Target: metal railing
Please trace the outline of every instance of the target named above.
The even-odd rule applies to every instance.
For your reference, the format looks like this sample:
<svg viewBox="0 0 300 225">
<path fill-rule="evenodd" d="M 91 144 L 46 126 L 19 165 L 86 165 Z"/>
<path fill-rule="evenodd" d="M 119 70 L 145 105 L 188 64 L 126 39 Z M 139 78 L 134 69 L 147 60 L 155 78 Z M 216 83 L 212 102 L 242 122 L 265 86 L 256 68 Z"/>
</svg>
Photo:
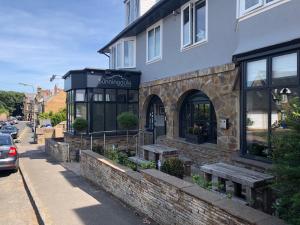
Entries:
<svg viewBox="0 0 300 225">
<path fill-rule="evenodd" d="M 121 136 L 126 136 L 127 146 L 127 150 L 129 146 L 129 136 L 135 139 L 135 145 L 136 155 L 138 155 L 138 151 L 139 147 L 140 146 L 145 144 L 145 133 L 149 131 L 147 131 L 143 129 L 139 129 L 137 130 L 125 130 L 121 131 L 119 130 L 105 131 L 95 132 L 91 132 L 88 134 L 90 137 L 90 150 L 93 151 L 93 144 L 94 136 L 101 137 L 103 136 L 103 150 L 106 151 L 107 139 L 107 137 L 115 137 L 120 136 L 120 133 L 125 133 L 127 134 Z M 136 134 L 131 134 L 134 133 Z M 142 141 L 141 139 L 142 136 Z"/>
</svg>

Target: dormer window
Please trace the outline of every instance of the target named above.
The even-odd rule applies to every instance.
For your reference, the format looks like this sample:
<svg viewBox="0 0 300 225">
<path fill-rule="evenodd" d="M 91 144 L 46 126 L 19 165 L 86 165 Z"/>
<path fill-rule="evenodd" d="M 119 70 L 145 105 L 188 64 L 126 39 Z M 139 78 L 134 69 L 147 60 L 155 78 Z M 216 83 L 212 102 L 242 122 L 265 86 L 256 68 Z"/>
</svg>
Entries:
<svg viewBox="0 0 300 225">
<path fill-rule="evenodd" d="M 139 15 L 139 0 L 128 0 L 125 2 L 126 6 L 126 24 L 128 25 L 134 21 Z"/>
</svg>

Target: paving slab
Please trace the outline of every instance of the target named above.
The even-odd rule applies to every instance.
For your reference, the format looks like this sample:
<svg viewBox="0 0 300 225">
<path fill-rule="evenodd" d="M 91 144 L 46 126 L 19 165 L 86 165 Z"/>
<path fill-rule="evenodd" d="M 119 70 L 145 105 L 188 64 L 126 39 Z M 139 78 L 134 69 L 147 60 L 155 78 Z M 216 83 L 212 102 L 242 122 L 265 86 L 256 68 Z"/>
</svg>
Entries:
<svg viewBox="0 0 300 225">
<path fill-rule="evenodd" d="M 19 172 L 13 173 L 4 171 L 0 171 L 0 225 L 38 225 L 37 218 L 28 196 L 21 176 Z"/>
<path fill-rule="evenodd" d="M 77 174 L 57 163 L 44 153 L 43 146 L 28 145 L 20 147 L 21 156 L 20 165 L 24 176 L 39 210 L 42 218 L 46 224 L 69 225 L 79 225 L 83 224 L 92 225 L 122 225 L 155 224 L 142 216 L 138 215 L 132 208 L 128 207 L 120 201 L 101 189 L 91 184 Z M 74 170 L 78 171 L 75 164 Z"/>
</svg>

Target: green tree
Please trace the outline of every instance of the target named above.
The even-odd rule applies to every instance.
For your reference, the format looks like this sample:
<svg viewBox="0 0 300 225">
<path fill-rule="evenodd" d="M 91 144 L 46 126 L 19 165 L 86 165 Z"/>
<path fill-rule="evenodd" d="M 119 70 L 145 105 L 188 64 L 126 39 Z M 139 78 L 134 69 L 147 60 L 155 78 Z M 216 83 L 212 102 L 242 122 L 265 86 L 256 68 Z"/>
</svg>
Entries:
<svg viewBox="0 0 300 225">
<path fill-rule="evenodd" d="M 63 109 L 56 113 L 50 112 L 41 113 L 39 116 L 39 119 L 50 119 L 51 121 L 52 126 L 55 126 L 60 123 L 67 120 L 66 115 L 66 109 Z"/>
<path fill-rule="evenodd" d="M 82 118 L 76 118 L 73 124 L 72 125 L 75 131 L 79 133 L 80 133 L 81 139 L 80 147 L 82 148 L 82 146 L 83 132 L 85 132 L 86 131 L 88 127 L 88 123 L 87 120 L 86 120 Z"/>
<path fill-rule="evenodd" d="M 300 103 L 299 98 L 293 98 L 287 110 L 287 117 L 286 122 L 292 130 L 288 131 L 283 134 L 273 136 L 273 143 L 274 147 L 273 152 L 273 173 L 276 177 L 273 186 L 277 199 L 275 206 L 276 211 L 281 218 L 285 220 L 288 224 L 295 225 L 300 225 L 300 155 Z"/>
<path fill-rule="evenodd" d="M 14 116 L 21 115 L 22 115 L 22 110 L 23 102 L 25 95 L 22 93 L 10 91 L 0 91 L 0 107 L 3 107 L 8 110 L 9 113 Z"/>
</svg>

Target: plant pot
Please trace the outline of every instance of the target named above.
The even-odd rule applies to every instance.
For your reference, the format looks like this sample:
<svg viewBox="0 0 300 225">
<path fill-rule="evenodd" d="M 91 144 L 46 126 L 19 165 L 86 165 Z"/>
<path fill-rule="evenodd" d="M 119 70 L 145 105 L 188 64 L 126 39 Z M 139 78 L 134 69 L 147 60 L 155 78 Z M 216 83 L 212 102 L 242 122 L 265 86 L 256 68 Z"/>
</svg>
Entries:
<svg viewBox="0 0 300 225">
<path fill-rule="evenodd" d="M 191 143 L 198 144 L 198 136 L 193 134 L 186 134 L 186 141 Z"/>
</svg>

